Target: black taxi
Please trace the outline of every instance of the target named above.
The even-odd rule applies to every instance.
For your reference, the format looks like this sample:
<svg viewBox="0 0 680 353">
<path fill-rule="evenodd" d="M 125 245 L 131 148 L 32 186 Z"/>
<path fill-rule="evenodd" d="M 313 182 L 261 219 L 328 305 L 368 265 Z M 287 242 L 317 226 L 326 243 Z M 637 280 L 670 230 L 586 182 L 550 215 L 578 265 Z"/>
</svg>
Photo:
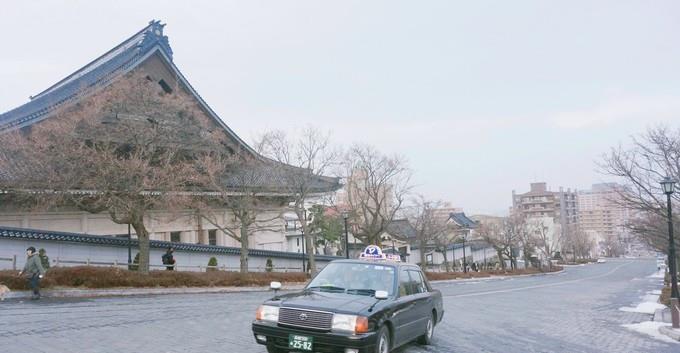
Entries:
<svg viewBox="0 0 680 353">
<path fill-rule="evenodd" d="M 415 340 L 423 344 L 430 344 L 436 323 L 441 321 L 444 313 L 441 293 L 431 287 L 419 267 L 390 259 L 376 246 L 368 246 L 359 260 L 336 260 L 331 262 L 310 281 L 301 292 L 278 295 L 259 306 L 252 328 L 256 342 L 266 346 L 269 353 L 297 352 L 387 353 L 398 347 Z M 272 288 L 277 289 L 281 285 L 273 281 Z"/>
</svg>

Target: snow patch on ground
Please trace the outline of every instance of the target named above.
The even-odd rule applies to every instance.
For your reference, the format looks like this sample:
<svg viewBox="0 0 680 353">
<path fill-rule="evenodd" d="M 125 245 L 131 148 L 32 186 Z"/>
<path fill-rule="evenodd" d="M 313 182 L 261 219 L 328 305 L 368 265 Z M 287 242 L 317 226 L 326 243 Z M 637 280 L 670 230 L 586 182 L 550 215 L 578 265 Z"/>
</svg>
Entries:
<svg viewBox="0 0 680 353">
<path fill-rule="evenodd" d="M 662 293 L 662 291 L 660 290 L 654 290 L 648 293 L 656 295 L 661 295 Z"/>
<path fill-rule="evenodd" d="M 635 307 L 622 307 L 618 309 L 626 312 L 634 312 L 648 314 L 654 314 L 657 309 L 664 309 L 666 306 L 662 304 L 654 302 L 644 302 L 639 304 Z"/>
<path fill-rule="evenodd" d="M 665 269 L 664 271 L 663 269 L 656 272 L 649 276 L 647 277 L 652 278 L 664 278 L 665 274 Z"/>
<path fill-rule="evenodd" d="M 654 294 L 650 292 L 650 293 L 641 297 L 642 301 L 645 302 L 657 302 L 659 297 L 659 294 Z"/>
<path fill-rule="evenodd" d="M 639 303 L 636 307 L 622 307 L 618 309 L 626 312 L 635 312 L 640 313 L 649 314 L 653 315 L 657 309 L 663 309 L 667 306 L 659 303 L 658 302 L 660 291 L 656 290 L 655 291 L 647 292 L 647 294 L 641 297 L 643 303 Z M 655 293 L 658 292 L 658 294 Z"/>
<path fill-rule="evenodd" d="M 621 325 L 626 328 L 643 334 L 648 335 L 656 339 L 671 343 L 678 343 L 678 342 L 664 335 L 659 332 L 659 326 L 671 326 L 667 323 L 648 321 L 632 324 L 627 324 Z"/>
</svg>

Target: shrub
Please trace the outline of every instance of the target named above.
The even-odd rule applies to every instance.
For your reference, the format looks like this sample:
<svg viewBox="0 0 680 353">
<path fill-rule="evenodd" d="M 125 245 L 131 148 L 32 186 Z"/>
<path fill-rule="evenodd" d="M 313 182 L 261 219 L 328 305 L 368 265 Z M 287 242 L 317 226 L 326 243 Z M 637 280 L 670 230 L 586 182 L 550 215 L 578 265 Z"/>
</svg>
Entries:
<svg viewBox="0 0 680 353">
<path fill-rule="evenodd" d="M 210 266 L 206 268 L 206 271 L 216 271 L 218 263 L 217 258 L 213 257 L 211 257 L 208 262 L 208 266 Z"/>
<path fill-rule="evenodd" d="M 426 272 L 427 280 L 447 280 L 452 279 L 475 278 L 480 278 L 489 277 L 493 275 L 498 276 L 518 275 L 539 273 L 548 271 L 543 271 L 537 268 L 529 268 L 527 269 L 518 269 L 512 270 L 508 269 L 504 270 L 492 270 L 477 272 Z M 552 266 L 552 272 L 560 271 L 562 268 L 558 266 Z"/>
<path fill-rule="evenodd" d="M 670 307 L 671 289 L 670 285 L 666 285 L 662 290 L 659 300 L 660 303 Z"/>
<path fill-rule="evenodd" d="M 238 272 L 215 271 L 211 272 L 191 272 L 156 270 L 146 275 L 133 271 L 110 267 L 80 266 L 76 267 L 53 267 L 41 282 L 41 287 L 45 288 L 60 287 L 101 288 L 134 287 L 138 288 L 161 287 L 203 287 L 226 286 L 267 286 L 272 280 L 286 283 L 297 283 L 306 282 L 307 276 L 303 273 L 286 273 L 266 272 L 250 273 L 243 275 Z M 13 290 L 24 290 L 29 289 L 28 282 L 25 278 L 17 276 L 18 271 L 0 271 L 0 282 L 6 285 Z"/>
<path fill-rule="evenodd" d="M 273 262 L 271 258 L 267 258 L 266 263 L 266 264 L 265 268 L 266 272 L 272 272 L 273 270 Z"/>
</svg>

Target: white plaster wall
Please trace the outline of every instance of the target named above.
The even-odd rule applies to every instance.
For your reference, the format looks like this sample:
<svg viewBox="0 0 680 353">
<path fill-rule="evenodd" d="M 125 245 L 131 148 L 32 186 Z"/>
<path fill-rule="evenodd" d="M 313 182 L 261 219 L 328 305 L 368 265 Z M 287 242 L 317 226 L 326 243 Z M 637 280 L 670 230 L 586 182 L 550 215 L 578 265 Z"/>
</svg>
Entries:
<svg viewBox="0 0 680 353">
<path fill-rule="evenodd" d="M 33 246 L 37 249 L 44 248 L 48 254 L 52 267 L 60 261 L 60 266 L 77 266 L 81 264 L 66 263 L 62 261 L 87 261 L 88 259 L 92 262 L 127 263 L 128 251 L 127 247 L 105 246 L 62 242 L 8 239 L 0 239 L 0 258 L 10 258 L 15 255 L 17 256 L 17 265 L 19 269 L 23 268 L 26 259 L 25 250 L 28 246 Z M 226 266 L 228 270 L 236 271 L 239 269 L 240 259 L 239 255 L 230 255 L 218 253 L 207 253 L 187 252 L 179 250 L 174 253 L 180 271 L 197 271 L 202 270 L 197 266 L 202 266 L 204 270 L 211 256 L 217 257 L 219 267 Z M 280 271 L 284 271 L 283 267 L 289 267 L 288 271 L 300 271 L 302 266 L 302 260 L 285 258 L 272 257 L 273 265 Z M 265 271 L 267 257 L 257 256 L 249 256 L 249 271 Z M 165 253 L 165 249 L 151 249 L 150 256 L 150 263 L 153 269 L 163 269 L 161 257 Z M 8 261 L 0 261 L 0 269 L 11 269 L 12 263 Z M 318 268 L 322 268 L 329 262 L 325 260 L 318 260 Z M 132 248 L 132 258 L 138 251 Z"/>
</svg>

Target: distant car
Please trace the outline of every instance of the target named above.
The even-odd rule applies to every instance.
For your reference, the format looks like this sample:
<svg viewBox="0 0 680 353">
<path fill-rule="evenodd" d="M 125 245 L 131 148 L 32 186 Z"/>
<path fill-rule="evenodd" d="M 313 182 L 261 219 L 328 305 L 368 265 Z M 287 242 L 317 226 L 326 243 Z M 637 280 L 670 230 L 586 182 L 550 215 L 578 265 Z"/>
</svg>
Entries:
<svg viewBox="0 0 680 353">
<path fill-rule="evenodd" d="M 276 296 L 259 306 L 252 329 L 256 342 L 266 346 L 268 353 L 297 352 L 388 353 L 398 347 L 417 339 L 421 344 L 430 344 L 436 324 L 441 321 L 444 313 L 441 293 L 431 287 L 422 271 L 416 266 L 400 262 L 383 255 L 379 248 L 368 247 L 363 254 L 370 252 L 368 258 L 357 260 L 335 260 L 330 263 L 300 292 Z M 275 281 L 271 288 L 280 287 Z"/>
<path fill-rule="evenodd" d="M 600 258 L 598 260 L 597 258 L 597 263 L 605 263 L 607 262 L 606 259 Z"/>
</svg>

